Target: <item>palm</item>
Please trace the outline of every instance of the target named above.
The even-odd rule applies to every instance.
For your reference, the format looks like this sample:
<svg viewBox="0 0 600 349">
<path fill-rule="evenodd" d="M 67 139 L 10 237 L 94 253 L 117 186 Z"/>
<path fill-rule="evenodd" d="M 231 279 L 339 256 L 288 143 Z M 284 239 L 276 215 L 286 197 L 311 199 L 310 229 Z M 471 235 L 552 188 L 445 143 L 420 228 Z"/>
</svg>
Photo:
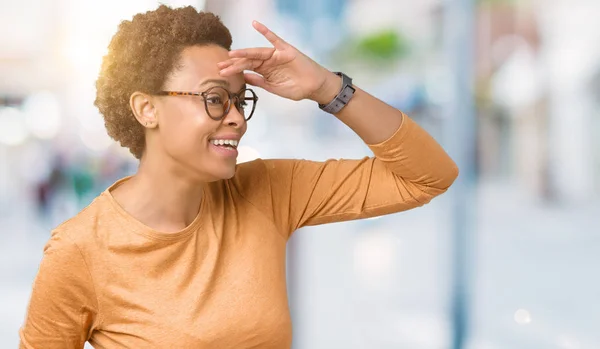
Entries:
<svg viewBox="0 0 600 349">
<path fill-rule="evenodd" d="M 231 51 L 230 54 L 231 60 L 219 63 L 223 76 L 242 72 L 246 70 L 251 70 L 258 74 L 245 73 L 246 80 L 249 84 L 261 87 L 270 92 L 285 98 L 299 100 L 310 97 L 324 83 L 326 70 L 321 66 L 289 44 L 278 37 L 263 25 L 255 22 L 254 27 L 274 45 L 270 48 L 253 48 Z"/>
</svg>

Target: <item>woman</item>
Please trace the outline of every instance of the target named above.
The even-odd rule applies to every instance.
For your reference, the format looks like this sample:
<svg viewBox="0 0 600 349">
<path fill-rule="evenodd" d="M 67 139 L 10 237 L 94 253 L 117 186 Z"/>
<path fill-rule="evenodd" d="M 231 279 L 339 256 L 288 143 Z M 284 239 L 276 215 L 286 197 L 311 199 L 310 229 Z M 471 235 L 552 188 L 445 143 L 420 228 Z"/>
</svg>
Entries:
<svg viewBox="0 0 600 349">
<path fill-rule="evenodd" d="M 173 9 L 161 5 L 157 10 L 138 15 L 122 23 L 111 42 L 97 82 L 97 106 L 104 117 L 108 133 L 141 160 L 137 173 L 112 185 L 80 213 L 55 229 L 47 246 L 34 285 L 26 321 L 20 332 L 21 348 L 82 348 L 87 340 L 96 348 L 289 348 L 291 344 L 291 325 L 286 294 L 285 255 L 287 239 L 299 227 L 378 216 L 418 207 L 446 191 L 458 174 L 456 166 L 434 139 L 402 113 L 349 83 L 348 78 L 329 72 L 256 21 L 252 24 L 274 47 L 231 50 L 231 34 L 214 14 L 198 12 L 191 7 Z M 375 158 L 318 162 L 299 160 L 257 160 L 236 166 L 237 146 L 246 130 L 258 98 L 247 84 L 291 100 L 312 99 L 355 131 L 374 152 Z"/>
</svg>

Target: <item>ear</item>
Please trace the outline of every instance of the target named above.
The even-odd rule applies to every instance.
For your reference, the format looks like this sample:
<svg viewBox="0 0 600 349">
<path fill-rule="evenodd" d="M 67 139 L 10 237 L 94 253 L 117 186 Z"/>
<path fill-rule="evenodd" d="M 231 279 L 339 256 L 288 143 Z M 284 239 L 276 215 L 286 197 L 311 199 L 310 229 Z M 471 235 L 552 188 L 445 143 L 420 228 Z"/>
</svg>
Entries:
<svg viewBox="0 0 600 349">
<path fill-rule="evenodd" d="M 130 106 L 135 117 L 140 124 L 146 128 L 156 128 L 158 121 L 156 107 L 153 100 L 152 96 L 141 92 L 135 91 L 130 97 Z"/>
</svg>

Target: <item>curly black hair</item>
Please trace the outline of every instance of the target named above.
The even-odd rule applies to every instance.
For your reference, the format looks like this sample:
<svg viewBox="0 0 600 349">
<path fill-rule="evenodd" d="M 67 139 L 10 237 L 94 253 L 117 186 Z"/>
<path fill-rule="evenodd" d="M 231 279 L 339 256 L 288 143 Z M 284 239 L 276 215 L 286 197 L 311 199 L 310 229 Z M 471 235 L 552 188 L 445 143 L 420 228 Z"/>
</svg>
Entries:
<svg viewBox="0 0 600 349">
<path fill-rule="evenodd" d="M 192 6 L 176 8 L 161 5 L 155 10 L 135 15 L 131 21 L 122 21 L 119 26 L 108 47 L 108 52 L 103 58 L 99 76 L 96 82 L 96 99 L 94 104 L 103 116 L 108 135 L 123 146 L 128 148 L 137 159 L 141 158 L 145 147 L 144 129 L 134 116 L 129 104 L 130 95 L 135 92 L 154 93 L 161 90 L 169 74 L 174 70 L 182 51 L 189 46 L 214 44 L 229 50 L 231 49 L 232 39 L 230 32 L 215 14 L 207 12 L 199 12 Z"/>
</svg>

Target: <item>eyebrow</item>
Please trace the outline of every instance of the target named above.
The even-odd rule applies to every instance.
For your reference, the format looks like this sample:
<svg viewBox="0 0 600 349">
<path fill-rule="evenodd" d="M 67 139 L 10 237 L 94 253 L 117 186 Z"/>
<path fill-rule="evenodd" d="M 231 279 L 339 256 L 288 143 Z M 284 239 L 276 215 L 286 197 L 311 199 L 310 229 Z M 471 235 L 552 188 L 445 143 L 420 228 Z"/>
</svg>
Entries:
<svg viewBox="0 0 600 349">
<path fill-rule="evenodd" d="M 200 88 L 200 86 L 204 86 L 210 84 L 223 85 L 221 86 L 229 87 L 230 85 L 228 81 L 227 80 L 219 79 L 209 79 L 205 80 L 198 85 Z"/>
<path fill-rule="evenodd" d="M 200 87 L 211 84 L 223 86 L 229 89 L 230 85 L 230 84 L 227 80 L 219 79 L 208 79 L 203 81 L 197 86 Z M 247 84 L 244 83 L 240 89 L 238 90 L 240 91 L 247 88 Z"/>
</svg>

